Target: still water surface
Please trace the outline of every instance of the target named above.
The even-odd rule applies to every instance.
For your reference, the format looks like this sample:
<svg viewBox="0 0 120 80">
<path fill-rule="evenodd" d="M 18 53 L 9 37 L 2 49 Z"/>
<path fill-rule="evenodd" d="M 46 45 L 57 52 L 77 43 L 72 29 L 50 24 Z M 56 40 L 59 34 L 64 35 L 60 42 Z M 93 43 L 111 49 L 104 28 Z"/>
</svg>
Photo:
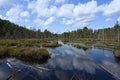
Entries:
<svg viewBox="0 0 120 80">
<path fill-rule="evenodd" d="M 6 58 L 0 59 L 0 80 L 7 80 L 5 79 L 12 80 L 119 80 L 120 72 L 120 65 L 119 60 L 117 60 L 115 59 L 112 51 L 105 50 L 99 49 L 89 49 L 85 51 L 83 49 L 79 49 L 74 47 L 70 45 L 63 45 L 63 46 L 53 49 L 50 48 L 48 49 L 51 54 L 52 54 L 50 59 L 46 62 L 41 63 L 43 64 L 37 63 L 31 63 L 19 60 L 15 58 Z M 116 76 L 114 76 L 112 75 L 98 65 L 104 66 L 108 71 L 109 71 L 113 74 Z"/>
</svg>

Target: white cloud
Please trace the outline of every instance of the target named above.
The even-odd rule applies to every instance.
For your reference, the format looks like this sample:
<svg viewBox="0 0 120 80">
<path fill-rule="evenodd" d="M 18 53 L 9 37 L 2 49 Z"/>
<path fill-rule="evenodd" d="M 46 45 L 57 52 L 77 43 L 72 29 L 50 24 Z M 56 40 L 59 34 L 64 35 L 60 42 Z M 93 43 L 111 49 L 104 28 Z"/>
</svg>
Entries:
<svg viewBox="0 0 120 80">
<path fill-rule="evenodd" d="M 0 7 L 3 7 L 13 4 L 16 0 L 0 0 Z"/>
<path fill-rule="evenodd" d="M 119 23 L 120 25 L 120 16 L 117 20 Z"/>
<path fill-rule="evenodd" d="M 7 18 L 5 17 L 1 15 L 0 14 L 0 18 L 5 20 Z"/>
<path fill-rule="evenodd" d="M 63 21 L 62 19 L 62 24 L 66 25 L 79 27 L 88 26 L 95 18 L 96 13 L 100 12 L 102 11 L 105 16 L 113 15 L 118 13 L 120 12 L 120 8 L 118 7 L 120 7 L 119 2 L 120 4 L 120 0 L 114 0 L 110 2 L 110 3 L 106 5 L 102 5 L 98 6 L 96 1 L 95 0 L 91 0 L 93 1 L 90 1 L 84 4 L 80 3 L 77 5 L 72 4 L 68 4 L 66 5 L 68 6 L 73 5 L 73 7 L 66 8 L 66 6 L 61 9 L 62 8 L 58 9 L 60 12 L 59 14 L 58 12 L 58 15 L 64 17 Z M 107 22 L 113 20 L 108 18 L 106 20 Z M 65 4 L 64 3 L 61 7 L 65 5 L 67 4 Z"/>
<path fill-rule="evenodd" d="M 79 27 L 77 28 L 81 27 L 81 28 L 85 26 L 88 26 L 92 20 L 93 20 L 95 16 L 93 15 L 85 15 L 87 16 L 83 16 L 76 18 L 72 19 L 68 19 L 67 21 L 67 19 L 63 19 L 62 22 L 62 24 L 71 26 L 75 27 Z"/>
<path fill-rule="evenodd" d="M 34 20 L 34 23 L 38 24 L 40 28 L 41 27 L 46 28 L 54 22 L 56 18 L 55 17 L 51 17 L 45 20 L 39 19 L 38 18 Z"/>
<path fill-rule="evenodd" d="M 33 11 L 31 12 L 37 14 L 38 17 L 50 17 L 50 16 L 55 14 L 56 8 L 55 6 L 50 6 L 49 8 L 49 5 L 50 1 L 48 0 L 36 0 L 38 1 L 33 1 L 28 4 L 28 9 L 31 9 Z"/>
<path fill-rule="evenodd" d="M 76 4 L 72 3 L 68 3 L 68 0 L 31 0 L 33 1 L 27 0 L 23 0 L 25 3 L 22 7 L 18 5 L 14 4 L 11 9 L 6 12 L 6 18 L 13 22 L 17 22 L 23 20 L 24 22 L 28 22 L 28 17 L 30 20 L 30 17 L 34 16 L 36 20 L 34 20 L 34 24 L 35 23 L 41 26 L 47 26 L 51 25 L 57 18 L 57 21 L 60 21 L 58 22 L 63 24 L 61 25 L 73 26 L 79 28 L 77 27 L 81 27 L 89 25 L 96 17 L 96 13 L 102 12 L 103 16 L 108 16 L 116 14 L 120 12 L 120 4 L 119 6 L 120 0 L 112 0 L 110 3 L 102 5 L 97 6 L 97 1 L 95 0 L 91 0 L 85 3 L 80 3 Z M 8 5 L 13 4 L 14 1 L 17 1 L 15 0 L 0 0 L 0 7 L 1 10 L 4 9 L 3 5 Z M 106 22 L 110 21 L 109 17 L 108 19 L 107 17 Z M 31 15 L 30 13 L 31 11 L 32 13 Z M 60 19 L 65 18 L 62 20 Z M 26 3 L 27 5 L 25 5 Z M 27 6 L 27 8 L 25 7 Z M 28 11 L 29 9 L 29 12 Z"/>
<path fill-rule="evenodd" d="M 68 0 L 55 0 L 55 4 L 62 4 L 68 2 Z"/>
<path fill-rule="evenodd" d="M 97 2 L 93 0 L 91 1 L 90 1 L 85 4 L 80 4 L 80 3 L 77 5 L 69 4 L 66 6 L 70 5 L 69 6 L 71 5 L 73 7 L 69 7 L 67 10 L 65 6 L 63 9 L 64 10 L 59 12 L 61 12 L 60 15 L 61 13 L 62 15 L 62 11 L 64 15 L 65 13 L 66 15 L 63 17 L 68 18 L 69 15 L 70 19 L 63 19 L 62 24 L 76 27 L 81 27 L 88 26 L 91 21 L 95 18 L 95 12 L 96 14 L 99 10 L 98 5 L 97 7 Z M 68 13 L 66 14 L 66 10 Z"/>
<path fill-rule="evenodd" d="M 75 24 L 75 20 L 70 19 L 72 20 L 67 20 L 64 18 L 63 17 L 62 24 L 68 25 L 72 25 L 71 26 Z"/>
<path fill-rule="evenodd" d="M 27 19 L 25 19 L 25 22 L 28 23 L 30 21 Z"/>
<path fill-rule="evenodd" d="M 28 4 L 28 9 L 29 9 L 33 12 L 31 13 L 37 14 L 37 18 L 39 18 L 43 17 L 48 18 L 54 16 L 58 19 L 62 17 L 68 20 L 60 21 L 60 22 L 66 25 L 73 25 L 78 27 L 79 26 L 84 25 L 88 25 L 90 21 L 91 22 L 94 18 L 95 14 L 96 13 L 99 11 L 97 6 L 97 2 L 93 0 L 88 2 L 84 4 L 80 4 L 80 2 L 78 5 L 72 4 L 62 4 L 61 6 L 57 7 L 56 5 L 50 4 L 50 1 L 46 0 L 42 1 L 44 0 L 35 0 L 37 1 L 33 1 Z M 65 0 L 57 0 L 54 2 L 61 3 L 68 2 Z M 44 27 L 47 23 L 47 26 L 48 26 L 48 20 L 46 23 L 45 22 L 46 21 L 42 21 L 43 22 L 45 23 L 44 25 Z M 84 18 L 81 20 L 76 20 L 79 18 Z M 41 23 L 41 19 L 40 21 Z M 39 24 L 41 24 L 40 22 Z"/>
<path fill-rule="evenodd" d="M 74 5 L 72 4 L 66 4 L 62 5 L 59 9 L 58 7 L 56 15 L 59 17 L 61 17 L 72 18 L 73 14 Z"/>
<path fill-rule="evenodd" d="M 15 6 L 11 8 L 11 9 L 6 12 L 6 15 L 10 21 L 15 22 L 21 21 L 20 20 L 20 14 L 22 11 L 21 6 L 17 5 L 19 6 Z"/>
<path fill-rule="evenodd" d="M 103 5 L 102 12 L 103 10 L 103 15 L 108 16 L 114 15 L 118 13 L 120 13 L 120 0 L 112 0 L 109 4 Z"/>
<path fill-rule="evenodd" d="M 54 22 L 56 18 L 55 17 L 51 17 L 49 18 L 44 22 L 43 26 L 48 26 Z"/>
<path fill-rule="evenodd" d="M 37 18 L 37 19 L 34 20 L 34 23 L 38 24 L 41 28 L 43 26 L 41 25 L 45 22 L 42 20 Z"/>
<path fill-rule="evenodd" d="M 104 21 L 109 22 L 113 21 L 112 20 L 111 18 L 108 18 Z"/>
<path fill-rule="evenodd" d="M 30 16 L 28 11 L 23 11 L 25 12 L 21 12 L 20 16 L 23 17 L 29 17 Z"/>
<path fill-rule="evenodd" d="M 120 17 L 116 20 L 120 21 Z"/>
<path fill-rule="evenodd" d="M 12 22 L 23 22 L 21 21 L 25 22 L 28 22 L 27 18 L 31 17 L 30 16 L 29 12 L 28 11 L 24 11 L 23 8 L 23 6 L 21 5 L 16 5 L 18 6 L 14 6 L 7 11 L 6 14 L 7 17 L 6 18 Z M 25 18 L 27 19 L 22 19 Z"/>
<path fill-rule="evenodd" d="M 97 2 L 93 0 L 88 2 L 85 4 L 79 4 L 76 6 L 75 7 L 73 11 L 74 15 L 74 17 L 78 17 L 81 16 L 79 17 L 83 16 L 87 16 L 93 14 L 95 14 L 97 11 Z"/>
</svg>

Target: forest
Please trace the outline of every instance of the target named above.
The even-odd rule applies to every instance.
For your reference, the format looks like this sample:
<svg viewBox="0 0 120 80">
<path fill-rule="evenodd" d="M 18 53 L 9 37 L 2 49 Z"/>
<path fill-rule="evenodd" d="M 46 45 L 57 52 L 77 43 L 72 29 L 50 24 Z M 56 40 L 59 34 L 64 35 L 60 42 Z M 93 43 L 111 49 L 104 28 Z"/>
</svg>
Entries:
<svg viewBox="0 0 120 80">
<path fill-rule="evenodd" d="M 47 30 L 46 30 L 43 32 L 41 32 L 40 28 L 39 30 L 35 30 L 24 28 L 26 27 L 20 26 L 19 25 L 9 22 L 11 21 L 5 20 L 0 19 L 0 38 L 5 39 L 16 39 L 31 38 L 44 38 L 55 37 L 56 35 Z"/>
<path fill-rule="evenodd" d="M 87 26 L 82 29 L 80 29 L 73 31 L 69 32 L 65 32 L 61 34 L 57 34 L 53 33 L 46 29 L 45 31 L 44 29 L 44 33 L 43 31 L 42 33 L 40 29 L 36 30 L 32 29 L 28 29 L 22 26 L 20 26 L 16 24 L 9 22 L 11 21 L 5 20 L 0 19 L 0 38 L 3 39 L 16 39 L 31 38 L 57 38 L 68 39 L 79 38 L 83 39 L 81 38 L 94 39 L 113 39 L 118 40 L 119 37 L 120 39 L 120 26 L 118 22 L 116 22 L 116 23 L 112 28 L 96 29 L 98 30 L 89 29 Z"/>
<path fill-rule="evenodd" d="M 69 32 L 65 32 L 61 35 L 64 35 L 65 38 L 69 37 L 70 38 L 85 38 L 90 39 L 88 38 L 99 39 L 104 39 L 102 38 L 107 39 L 118 39 L 118 36 L 120 39 L 120 26 L 118 22 L 116 22 L 116 24 L 111 28 L 98 29 L 98 30 L 89 29 L 88 27 L 84 27 L 83 29 L 79 29 L 75 31 Z"/>
</svg>

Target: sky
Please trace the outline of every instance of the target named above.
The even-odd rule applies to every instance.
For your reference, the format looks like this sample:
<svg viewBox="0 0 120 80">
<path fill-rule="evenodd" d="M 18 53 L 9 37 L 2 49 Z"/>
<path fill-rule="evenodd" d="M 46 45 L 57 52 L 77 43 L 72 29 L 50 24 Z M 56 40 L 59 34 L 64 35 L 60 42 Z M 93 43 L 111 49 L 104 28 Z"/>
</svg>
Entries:
<svg viewBox="0 0 120 80">
<path fill-rule="evenodd" d="M 97 29 L 109 27 L 113 27 L 118 20 L 120 23 L 120 0 L 0 0 L 0 18 L 6 20 L 8 20 L 12 22 L 21 26 L 23 26 L 29 29 L 41 29 L 41 31 L 44 31 L 46 29 L 52 32 L 57 33 L 62 33 L 66 31 L 70 31 L 78 29 L 82 29 L 84 26 L 88 26 L 88 28 Z"/>
</svg>

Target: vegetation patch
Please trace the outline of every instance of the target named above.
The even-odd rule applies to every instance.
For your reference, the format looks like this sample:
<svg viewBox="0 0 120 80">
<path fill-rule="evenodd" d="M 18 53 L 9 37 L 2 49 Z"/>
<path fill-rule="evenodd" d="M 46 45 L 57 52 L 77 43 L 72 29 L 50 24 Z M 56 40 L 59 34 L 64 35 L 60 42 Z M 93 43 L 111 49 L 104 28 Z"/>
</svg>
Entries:
<svg viewBox="0 0 120 80">
<path fill-rule="evenodd" d="M 22 60 L 27 61 L 38 62 L 36 63 L 40 62 L 43 63 L 41 62 L 46 62 L 50 57 L 51 56 L 47 50 L 46 48 L 42 48 L 42 46 L 45 47 L 52 47 L 52 48 L 60 46 L 60 44 L 52 39 L 1 39 L 0 42 L 0 57 L 2 58 L 11 57 L 15 57 Z"/>
<path fill-rule="evenodd" d="M 48 42 L 41 45 L 44 47 L 52 47 L 53 48 L 61 46 L 58 42 Z"/>
<path fill-rule="evenodd" d="M 118 50 L 114 50 L 114 53 L 115 57 L 119 57 L 120 59 L 120 49 L 116 49 Z"/>
<path fill-rule="evenodd" d="M 89 48 L 89 47 L 83 44 L 78 44 L 80 43 L 76 44 L 71 44 L 74 46 L 81 49 L 86 50 Z"/>
<path fill-rule="evenodd" d="M 31 48 L 19 48 L 5 47 L 0 47 L 0 57 L 6 56 L 7 57 L 11 57 L 22 58 L 34 60 L 38 60 L 43 59 L 50 58 L 50 55 L 48 51 L 46 50 L 48 49 L 42 48 L 35 49 Z"/>
</svg>

